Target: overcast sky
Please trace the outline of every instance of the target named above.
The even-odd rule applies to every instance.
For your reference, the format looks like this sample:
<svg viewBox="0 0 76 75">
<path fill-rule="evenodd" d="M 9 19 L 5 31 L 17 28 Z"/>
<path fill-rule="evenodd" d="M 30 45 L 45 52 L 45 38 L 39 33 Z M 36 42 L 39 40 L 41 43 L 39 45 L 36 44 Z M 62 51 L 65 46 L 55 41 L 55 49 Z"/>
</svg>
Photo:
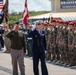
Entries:
<svg viewBox="0 0 76 75">
<path fill-rule="evenodd" d="M 28 4 L 28 10 L 31 11 L 40 11 L 44 10 L 48 11 L 49 10 L 50 12 L 51 8 L 51 2 L 48 0 L 27 0 Z M 16 12 L 22 12 L 24 9 L 24 4 L 25 0 L 9 0 L 9 12 L 15 11 Z"/>
</svg>

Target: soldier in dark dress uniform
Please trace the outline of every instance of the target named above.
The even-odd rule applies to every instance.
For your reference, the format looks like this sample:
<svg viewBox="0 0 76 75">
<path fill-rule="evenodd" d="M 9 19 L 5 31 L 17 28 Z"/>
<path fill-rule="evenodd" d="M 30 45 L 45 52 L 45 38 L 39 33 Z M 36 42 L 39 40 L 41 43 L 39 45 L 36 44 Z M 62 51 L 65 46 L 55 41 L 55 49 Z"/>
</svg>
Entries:
<svg viewBox="0 0 76 75">
<path fill-rule="evenodd" d="M 36 24 L 36 28 L 32 31 L 29 33 L 29 37 L 32 37 L 33 41 L 32 47 L 33 59 L 33 67 L 34 75 L 39 75 L 39 69 L 38 68 L 39 60 L 40 58 L 41 64 L 42 75 L 48 75 L 48 73 L 45 60 L 45 55 L 46 45 L 45 34 L 43 30 L 41 28 L 41 23 L 39 22 L 37 23 Z"/>
</svg>

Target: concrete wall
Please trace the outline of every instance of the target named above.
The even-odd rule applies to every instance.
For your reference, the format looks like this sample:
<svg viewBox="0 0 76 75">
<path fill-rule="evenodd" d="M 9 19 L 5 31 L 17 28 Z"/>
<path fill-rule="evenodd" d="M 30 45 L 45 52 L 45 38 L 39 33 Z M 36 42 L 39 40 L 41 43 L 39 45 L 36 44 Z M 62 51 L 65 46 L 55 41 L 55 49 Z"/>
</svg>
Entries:
<svg viewBox="0 0 76 75">
<path fill-rule="evenodd" d="M 76 8 L 65 8 L 67 9 L 61 8 L 60 4 L 60 0 L 51 0 L 51 11 L 54 12 L 76 12 Z"/>
</svg>

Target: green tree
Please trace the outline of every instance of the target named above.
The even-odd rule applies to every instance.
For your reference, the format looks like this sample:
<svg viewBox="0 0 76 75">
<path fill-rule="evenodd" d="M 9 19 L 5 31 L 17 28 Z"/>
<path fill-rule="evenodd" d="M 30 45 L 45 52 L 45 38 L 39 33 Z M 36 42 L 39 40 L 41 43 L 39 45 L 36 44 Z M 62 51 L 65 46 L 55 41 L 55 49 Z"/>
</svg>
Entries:
<svg viewBox="0 0 76 75">
<path fill-rule="evenodd" d="M 11 12 L 13 13 L 9 14 L 9 24 L 13 24 L 14 23 L 20 19 L 22 18 L 22 12 L 16 13 L 18 12 Z M 50 11 L 39 11 L 37 12 L 33 11 L 29 11 L 29 15 L 30 17 L 33 16 L 39 15 L 43 14 L 50 13 Z"/>
</svg>

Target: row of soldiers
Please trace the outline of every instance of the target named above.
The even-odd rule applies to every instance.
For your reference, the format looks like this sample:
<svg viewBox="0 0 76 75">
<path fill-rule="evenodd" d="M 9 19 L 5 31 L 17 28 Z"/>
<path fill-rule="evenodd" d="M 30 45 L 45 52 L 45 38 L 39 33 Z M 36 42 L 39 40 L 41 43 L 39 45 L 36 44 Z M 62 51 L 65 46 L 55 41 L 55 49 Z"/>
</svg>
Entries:
<svg viewBox="0 0 76 75">
<path fill-rule="evenodd" d="M 46 34 L 47 48 L 47 55 L 46 56 L 47 60 L 49 60 L 61 63 L 66 65 L 75 66 L 76 66 L 76 22 L 74 21 L 70 22 L 61 20 L 52 20 L 52 23 L 48 24 L 50 23 L 44 23 L 43 21 L 42 25 L 44 25 L 45 34 Z"/>
<path fill-rule="evenodd" d="M 52 20 L 52 23 L 44 23 L 43 21 L 42 26 L 42 27 L 45 31 L 46 38 L 47 44 L 47 55 L 46 56 L 47 60 L 49 60 L 61 63 L 72 66 L 75 66 L 76 64 L 76 22 L 75 21 L 71 22 L 60 20 Z M 30 46 L 30 44 L 28 40 L 27 46 L 28 44 L 27 49 L 28 48 L 28 55 L 30 51 L 29 50 L 30 47 L 29 48 L 28 46 Z"/>
</svg>

